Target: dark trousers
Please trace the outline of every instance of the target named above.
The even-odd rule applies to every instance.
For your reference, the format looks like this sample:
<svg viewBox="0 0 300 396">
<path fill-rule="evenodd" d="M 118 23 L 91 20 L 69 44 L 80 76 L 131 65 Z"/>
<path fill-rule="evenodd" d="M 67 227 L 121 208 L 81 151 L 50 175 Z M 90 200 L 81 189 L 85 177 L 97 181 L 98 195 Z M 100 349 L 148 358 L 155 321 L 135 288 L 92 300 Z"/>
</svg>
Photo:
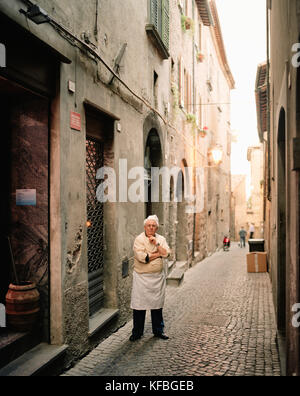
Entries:
<svg viewBox="0 0 300 396">
<path fill-rule="evenodd" d="M 132 335 L 136 337 L 139 337 L 143 335 L 144 331 L 144 327 L 146 314 L 146 310 L 133 310 L 133 326 Z M 162 312 L 162 307 L 161 309 L 151 310 L 152 330 L 154 335 L 155 334 L 163 334 L 164 324 Z"/>
</svg>

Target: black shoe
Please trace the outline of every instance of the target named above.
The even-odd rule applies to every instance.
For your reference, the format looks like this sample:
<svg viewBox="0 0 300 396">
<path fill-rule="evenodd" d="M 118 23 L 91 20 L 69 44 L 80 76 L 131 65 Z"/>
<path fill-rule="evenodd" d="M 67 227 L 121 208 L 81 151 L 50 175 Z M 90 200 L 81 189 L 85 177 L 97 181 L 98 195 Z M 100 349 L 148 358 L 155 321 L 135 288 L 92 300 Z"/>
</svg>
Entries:
<svg viewBox="0 0 300 396">
<path fill-rule="evenodd" d="M 129 339 L 129 340 L 133 342 L 141 338 L 141 336 L 137 336 L 131 335 Z"/>
<path fill-rule="evenodd" d="M 154 336 L 162 339 L 165 340 L 169 339 L 169 337 L 164 334 L 154 334 Z"/>
</svg>

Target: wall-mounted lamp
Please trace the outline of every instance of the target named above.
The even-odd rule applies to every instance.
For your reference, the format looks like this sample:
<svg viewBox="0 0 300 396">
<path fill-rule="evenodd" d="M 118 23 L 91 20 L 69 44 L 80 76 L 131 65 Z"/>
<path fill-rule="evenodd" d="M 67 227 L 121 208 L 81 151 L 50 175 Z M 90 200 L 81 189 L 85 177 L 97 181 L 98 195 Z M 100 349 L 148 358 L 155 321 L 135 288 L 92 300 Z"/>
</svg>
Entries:
<svg viewBox="0 0 300 396">
<path fill-rule="evenodd" d="M 209 148 L 208 155 L 208 160 L 210 165 L 218 165 L 222 162 L 223 158 L 223 150 L 222 146 L 217 144 L 210 149 Z"/>
<path fill-rule="evenodd" d="M 27 11 L 20 9 L 19 12 L 23 14 L 35 23 L 39 25 L 40 24 L 50 22 L 50 18 L 46 12 L 46 11 L 37 5 L 32 5 L 28 7 Z"/>
</svg>

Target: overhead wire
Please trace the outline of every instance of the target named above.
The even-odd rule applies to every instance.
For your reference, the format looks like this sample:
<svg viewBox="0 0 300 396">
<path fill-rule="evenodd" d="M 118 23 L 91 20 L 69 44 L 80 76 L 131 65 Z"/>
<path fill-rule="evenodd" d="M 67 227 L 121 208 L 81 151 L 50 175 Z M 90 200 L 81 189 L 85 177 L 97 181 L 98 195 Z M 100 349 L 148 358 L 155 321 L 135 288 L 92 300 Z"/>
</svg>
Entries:
<svg viewBox="0 0 300 396">
<path fill-rule="evenodd" d="M 203 158 L 206 158 L 199 150 L 195 145 L 190 143 L 187 137 L 181 132 L 173 125 L 156 109 L 152 105 L 139 95 L 131 89 L 128 85 L 108 64 L 101 56 L 96 50 L 97 46 L 90 42 L 89 45 L 81 39 L 76 36 L 67 28 L 60 23 L 56 21 L 53 17 L 48 15 L 49 19 L 48 23 L 59 33 L 63 32 L 62 37 L 68 40 L 71 45 L 76 47 L 82 50 L 75 42 L 79 43 L 84 49 L 90 53 L 90 55 L 100 61 L 105 67 L 114 77 L 118 81 L 137 99 L 158 116 L 163 122 L 167 126 L 173 130 L 185 140 L 189 146 L 196 150 Z M 195 106 L 202 105 L 219 105 L 226 104 L 230 105 L 230 103 L 209 103 L 205 104 L 195 104 Z M 30 0 L 20 0 L 28 6 L 36 5 Z M 93 48 L 90 46 L 92 44 Z"/>
</svg>

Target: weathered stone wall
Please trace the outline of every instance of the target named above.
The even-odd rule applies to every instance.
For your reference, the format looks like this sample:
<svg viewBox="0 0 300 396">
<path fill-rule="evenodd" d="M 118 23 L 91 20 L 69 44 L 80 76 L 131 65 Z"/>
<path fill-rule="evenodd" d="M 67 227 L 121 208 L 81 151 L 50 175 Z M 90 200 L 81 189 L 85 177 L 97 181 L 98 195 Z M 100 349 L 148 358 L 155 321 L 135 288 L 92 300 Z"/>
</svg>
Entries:
<svg viewBox="0 0 300 396">
<path fill-rule="evenodd" d="M 293 66 L 292 58 L 295 53 L 291 50 L 294 44 L 299 42 L 299 21 L 300 17 L 298 0 L 292 0 L 288 2 L 281 0 L 273 0 L 270 15 L 270 61 L 271 65 L 270 74 L 271 132 L 270 146 L 271 152 L 271 202 L 266 206 L 270 217 L 267 221 L 269 228 L 268 234 L 270 273 L 272 281 L 274 303 L 279 327 L 286 332 L 286 359 L 287 375 L 299 375 L 299 329 L 292 326 L 292 305 L 299 301 L 299 172 L 293 170 L 293 138 L 299 138 L 298 118 L 299 110 L 299 68 Z M 284 223 L 286 227 L 285 235 L 280 231 Z M 282 166 L 283 153 L 285 153 L 286 165 Z"/>
<path fill-rule="evenodd" d="M 39 5 L 71 34 L 50 24 L 36 25 L 19 13 L 20 1 L 2 0 L 0 10 L 69 59 L 71 63 L 60 63 L 57 97 L 53 98 L 51 118 L 50 186 L 52 201 L 50 212 L 50 238 L 51 244 L 50 275 L 50 289 L 51 343 L 68 343 L 70 360 L 76 359 L 93 347 L 106 332 L 113 331 L 131 318 L 130 302 L 134 238 L 142 231 L 145 214 L 145 202 L 120 202 L 117 191 L 117 202 L 104 203 L 105 262 L 104 267 L 104 308 L 119 309 L 119 314 L 113 324 L 94 337 L 89 337 L 90 320 L 89 316 L 86 207 L 86 135 L 90 132 L 87 127 L 87 105 L 108 119 L 109 129 L 105 152 L 106 164 L 114 169 L 117 183 L 128 175 L 119 166 L 119 160 L 126 159 L 128 171 L 137 166 L 144 166 L 145 149 L 149 131 L 155 130 L 159 139 L 161 166 L 200 167 L 205 169 L 204 206 L 196 215 L 186 213 L 186 203 L 158 204 L 157 209 L 161 225 L 159 232 L 166 236 L 172 248 L 172 259 L 178 258 L 179 253 L 191 266 L 193 248 L 203 258 L 220 245 L 222 235 L 229 223 L 229 201 L 228 178 L 230 155 L 226 149 L 229 115 L 228 107 L 219 109 L 210 103 L 229 102 L 229 87 L 220 65 L 210 27 L 202 26 L 196 3 L 188 0 L 188 15 L 194 19 L 194 29 L 187 31 L 182 30 L 181 15 L 177 0 L 170 0 L 170 59 L 163 60 L 156 47 L 146 34 L 145 27 L 149 20 L 147 0 L 115 0 L 83 1 L 40 0 Z M 190 78 L 190 102 L 185 109 L 179 102 L 179 64 L 181 59 Z M 207 152 L 210 146 L 218 142 L 224 147 L 223 167 L 207 171 Z M 114 78 L 104 63 L 114 69 L 116 58 L 125 44 L 125 51 L 117 70 L 124 84 Z M 81 131 L 70 128 L 70 111 L 81 115 Z M 102 61 L 90 53 L 71 35 L 75 36 L 97 51 Z M 197 63 L 195 49 L 196 41 L 206 57 L 202 63 Z M 209 126 L 208 137 L 200 138 L 197 134 L 197 127 Z M 197 114 L 198 124 L 187 122 L 187 113 Z M 214 71 L 211 77 L 212 91 L 207 84 L 208 70 Z M 128 275 L 122 273 L 126 260 L 130 261 Z M 75 82 L 75 93 L 68 90 L 68 81 Z M 136 180 L 128 180 L 128 189 Z M 180 239 L 180 253 L 178 249 L 178 235 L 182 235 Z M 202 42 L 198 38 L 200 23 Z M 173 184 L 173 196 L 177 188 Z"/>
</svg>

